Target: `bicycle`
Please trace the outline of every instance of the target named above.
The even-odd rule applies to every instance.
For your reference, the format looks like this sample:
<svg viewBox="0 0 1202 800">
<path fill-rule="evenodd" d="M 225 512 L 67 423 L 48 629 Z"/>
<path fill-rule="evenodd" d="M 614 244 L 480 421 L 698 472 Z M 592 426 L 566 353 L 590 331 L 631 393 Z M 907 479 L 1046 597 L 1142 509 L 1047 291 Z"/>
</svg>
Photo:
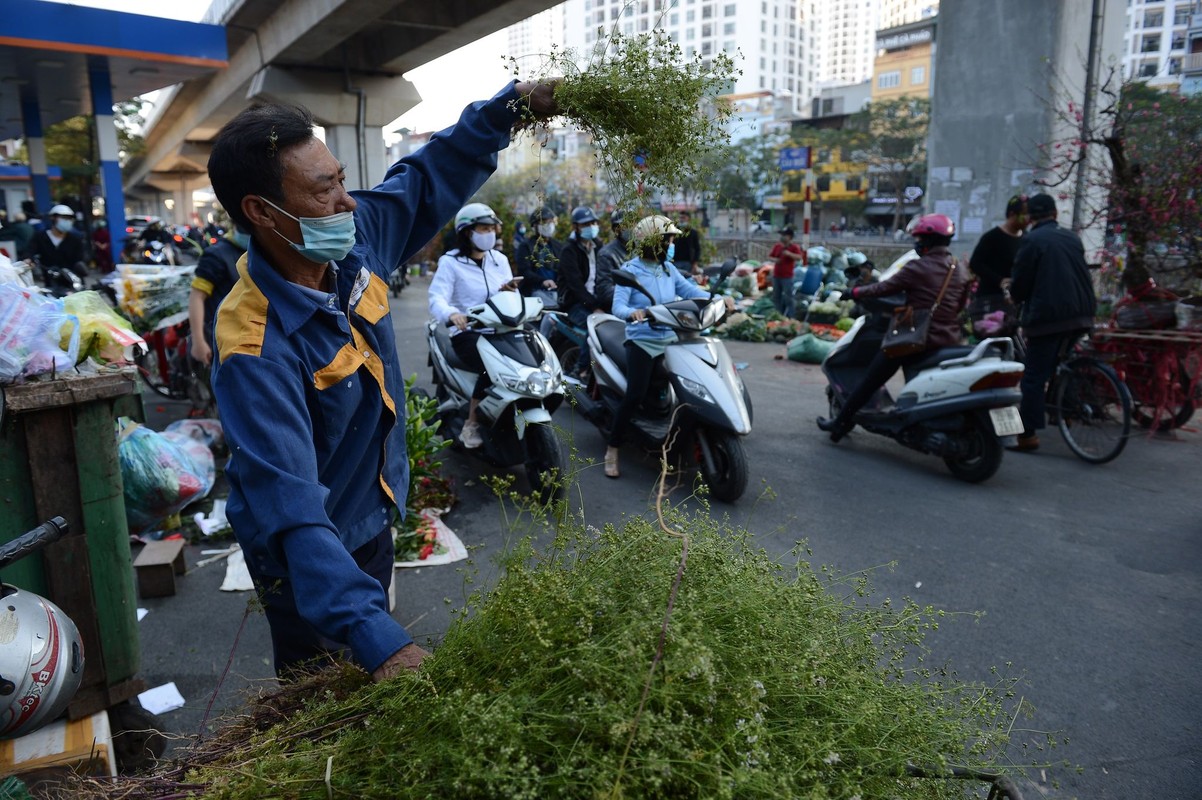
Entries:
<svg viewBox="0 0 1202 800">
<path fill-rule="evenodd" d="M 1135 420 L 1141 427 L 1164 433 L 1183 426 L 1192 418 L 1202 396 L 1202 331 L 1101 329 L 1094 332 L 1094 351 L 1113 359 L 1115 370 L 1131 390 L 1135 405 Z"/>
<path fill-rule="evenodd" d="M 176 324 L 155 329 L 142 335 L 147 344 L 147 352 L 135 355 L 135 363 L 144 381 L 154 392 L 169 399 L 188 400 L 192 405 L 190 416 L 211 416 L 216 401 L 205 379 L 198 373 L 199 365 L 190 355 L 190 324 L 185 320 Z"/>
<path fill-rule="evenodd" d="M 1047 389 L 1046 402 L 1049 422 L 1055 424 L 1068 447 L 1076 456 L 1089 463 L 1100 464 L 1110 462 L 1123 451 L 1130 433 L 1133 411 L 1133 400 L 1129 389 L 1111 366 L 1087 354 L 1080 343 L 1090 335 L 1087 330 L 1075 338 L 1066 338 L 1058 357 L 1058 364 Z M 1022 337 L 1015 337 L 1020 359 L 1025 361 L 1026 343 Z"/>
</svg>

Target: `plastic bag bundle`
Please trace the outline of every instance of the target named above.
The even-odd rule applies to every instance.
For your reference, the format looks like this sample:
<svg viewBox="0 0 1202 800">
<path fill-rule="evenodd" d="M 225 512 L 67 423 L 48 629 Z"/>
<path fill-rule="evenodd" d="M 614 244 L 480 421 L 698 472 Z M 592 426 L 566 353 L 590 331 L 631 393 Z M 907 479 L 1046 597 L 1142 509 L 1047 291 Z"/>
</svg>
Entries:
<svg viewBox="0 0 1202 800">
<path fill-rule="evenodd" d="M 190 418 L 174 421 L 165 428 L 165 433 L 179 433 L 200 441 L 214 453 L 223 453 L 225 445 L 223 429 L 219 420 L 204 418 Z"/>
<path fill-rule="evenodd" d="M 72 294 L 64 299 L 64 309 L 79 320 L 80 336 L 79 361 L 91 357 L 102 363 L 118 361 L 132 361 L 135 349 L 147 350 L 143 339 L 134 332 L 130 323 L 116 312 L 98 291 L 85 291 Z"/>
<path fill-rule="evenodd" d="M 816 246 L 809 248 L 806 252 L 807 264 L 826 264 L 830 263 L 832 257 L 831 253 L 825 246 Z"/>
<path fill-rule="evenodd" d="M 118 453 L 124 487 L 125 509 L 130 530 L 135 533 L 152 529 L 193 502 L 206 496 L 215 482 L 215 464 L 212 454 L 203 443 L 183 433 L 167 434 L 157 432 L 132 422 L 122 429 L 118 438 Z"/>
<path fill-rule="evenodd" d="M 14 262 L 0 251 L 0 284 L 15 284 L 25 287 L 34 287 L 35 283 L 31 266 L 28 261 L 20 261 Z"/>
<path fill-rule="evenodd" d="M 79 324 L 76 318 L 65 312 L 63 302 L 15 284 L 0 284 L 0 382 L 12 382 L 22 377 L 72 370 L 76 364 L 79 345 Z"/>
<path fill-rule="evenodd" d="M 834 346 L 835 342 L 823 340 L 811 333 L 807 333 L 790 340 L 787 344 L 788 360 L 819 365 Z"/>
<path fill-rule="evenodd" d="M 119 268 L 120 277 L 114 284 L 120 311 L 133 323 L 136 330 L 143 332 L 155 329 L 163 319 L 187 312 L 191 284 L 195 270 L 195 266 L 177 267 L 165 267 L 150 265 L 122 264 Z"/>
</svg>

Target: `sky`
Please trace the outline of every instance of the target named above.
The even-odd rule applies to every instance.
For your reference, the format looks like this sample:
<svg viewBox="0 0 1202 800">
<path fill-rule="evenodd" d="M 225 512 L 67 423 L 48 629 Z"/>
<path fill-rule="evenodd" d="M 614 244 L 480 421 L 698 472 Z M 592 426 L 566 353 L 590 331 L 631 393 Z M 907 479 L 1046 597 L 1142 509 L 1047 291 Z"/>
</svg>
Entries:
<svg viewBox="0 0 1202 800">
<path fill-rule="evenodd" d="M 491 97 L 512 77 L 506 70 L 503 60 L 506 45 L 504 33 L 498 32 L 409 72 L 404 77 L 413 82 L 424 101 L 383 128 L 386 140 L 392 141 L 391 132 L 402 127 L 418 132 L 439 130 L 455 122 L 463 108 L 470 102 Z M 70 4 L 193 22 L 200 21 L 209 8 L 210 0 L 174 0 L 168 3 L 161 0 L 75 0 Z"/>
</svg>

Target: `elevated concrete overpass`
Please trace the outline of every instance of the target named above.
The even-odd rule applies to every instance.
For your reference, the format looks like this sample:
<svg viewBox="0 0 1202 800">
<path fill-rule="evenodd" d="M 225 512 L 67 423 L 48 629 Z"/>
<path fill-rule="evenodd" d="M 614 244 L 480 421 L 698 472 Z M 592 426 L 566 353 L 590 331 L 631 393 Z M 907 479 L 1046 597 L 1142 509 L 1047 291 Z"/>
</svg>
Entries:
<svg viewBox="0 0 1202 800">
<path fill-rule="evenodd" d="M 177 217 L 190 212 L 192 191 L 208 186 L 206 169 L 211 143 L 219 128 L 252 100 L 294 102 L 308 107 L 325 130 L 327 143 L 347 166 L 347 188 L 363 188 L 374 184 L 386 170 L 383 127 L 421 101 L 415 87 L 401 77 L 403 73 L 554 5 L 557 0 L 285 0 L 216 0 L 204 21 L 225 26 L 229 66 L 173 87 L 161 96 L 146 131 L 147 153 L 126 172 L 125 190 L 136 195 L 149 188 L 174 195 Z M 482 96 L 494 87 L 482 87 Z"/>
</svg>

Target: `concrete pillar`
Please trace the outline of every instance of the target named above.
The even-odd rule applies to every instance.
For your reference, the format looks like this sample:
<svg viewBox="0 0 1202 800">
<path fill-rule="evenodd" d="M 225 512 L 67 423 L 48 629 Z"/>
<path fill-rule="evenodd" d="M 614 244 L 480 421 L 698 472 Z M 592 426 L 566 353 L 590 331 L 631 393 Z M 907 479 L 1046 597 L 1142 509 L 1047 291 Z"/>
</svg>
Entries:
<svg viewBox="0 0 1202 800">
<path fill-rule="evenodd" d="M 24 131 L 30 162 L 31 181 L 34 195 L 33 199 L 39 215 L 47 213 L 53 204 L 50 190 L 47 160 L 40 115 L 40 106 L 36 97 L 30 97 L 21 101 Z"/>
<path fill-rule="evenodd" d="M 302 69 L 268 66 L 255 75 L 247 98 L 306 106 L 326 132 L 326 142 L 332 153 L 346 165 L 346 187 L 351 190 L 371 188 L 381 181 L 387 168 L 382 128 L 416 105 L 421 99 L 414 86 L 399 76 L 372 76 L 352 74 L 348 78 L 340 75 Z"/>
<path fill-rule="evenodd" d="M 951 249 L 957 254 L 970 253 L 982 233 L 1003 220 L 1006 202 L 1011 195 L 1044 191 L 1054 196 L 1074 190 L 1071 183 L 1057 188 L 1042 188 L 1038 183 L 1048 166 L 1038 146 L 1070 135 L 1049 103 L 1055 94 L 1059 103 L 1071 100 L 1081 107 L 1091 19 L 1091 3 L 1048 3 L 1043 0 L 1010 0 L 1004 3 L 945 3 L 939 9 L 934 91 L 928 151 L 929 177 L 923 210 L 958 217 L 958 236 Z M 1106 0 L 1099 63 L 1107 64 L 1121 55 L 1126 8 L 1124 0 Z M 1081 232 L 1089 259 L 1095 258 L 1103 236 L 1100 224 Z M 1060 202 L 1060 222 L 1067 226 L 1071 218 L 1072 197 Z M 983 91 L 976 75 L 1005 76 L 989 83 L 989 91 Z"/>
<path fill-rule="evenodd" d="M 125 203 L 119 159 L 119 149 L 116 126 L 112 112 L 112 98 L 111 77 L 106 62 L 93 65 L 89 71 L 89 84 L 99 158 L 101 190 L 105 201 L 105 216 L 111 239 L 110 252 L 117 255 L 123 251 L 126 223 L 124 208 Z"/>
</svg>

